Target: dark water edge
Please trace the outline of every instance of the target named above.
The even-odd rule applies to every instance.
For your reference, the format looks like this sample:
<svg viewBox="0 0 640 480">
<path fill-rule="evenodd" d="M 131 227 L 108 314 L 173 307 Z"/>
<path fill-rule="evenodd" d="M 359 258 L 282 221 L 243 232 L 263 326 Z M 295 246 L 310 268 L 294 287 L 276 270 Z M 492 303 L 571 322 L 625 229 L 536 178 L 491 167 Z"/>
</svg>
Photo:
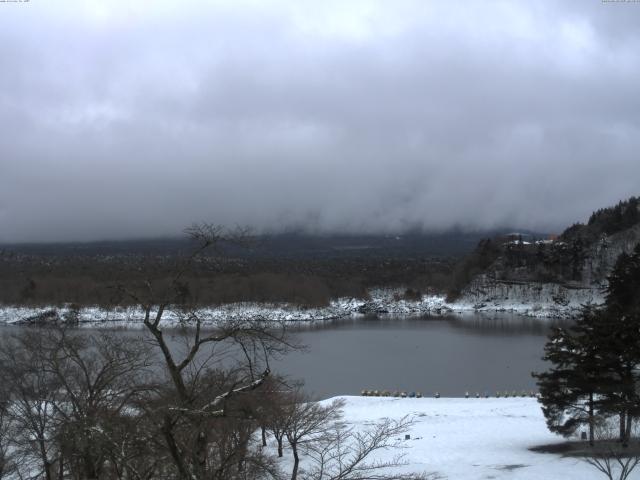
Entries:
<svg viewBox="0 0 640 480">
<path fill-rule="evenodd" d="M 418 391 L 430 396 L 437 392 L 442 396 L 459 397 L 468 392 L 494 395 L 498 391 L 535 391 L 535 380 L 531 376 L 531 371 L 543 371 L 546 367 L 541 358 L 547 334 L 552 326 L 568 324 L 566 320 L 528 318 L 509 314 L 470 314 L 441 317 L 373 317 L 336 322 L 330 326 L 314 327 L 297 332 L 298 339 L 309 347 L 307 352 L 295 352 L 274 363 L 274 369 L 295 378 L 304 378 L 307 390 L 322 398 L 343 394 L 359 394 L 362 389 Z"/>
<path fill-rule="evenodd" d="M 528 318 L 508 313 L 471 313 L 461 315 L 439 316 L 403 316 L 399 315 L 361 316 L 301 325 L 291 329 L 295 341 L 307 347 L 302 351 L 295 351 L 272 361 L 271 367 L 274 372 L 294 380 L 303 380 L 307 391 L 319 399 L 340 395 L 357 395 L 364 389 L 411 391 L 420 391 L 426 396 L 432 396 L 437 392 L 444 397 L 461 397 L 467 392 L 493 395 L 497 392 L 535 390 L 535 380 L 531 376 L 531 371 L 543 371 L 546 367 L 541 359 L 547 334 L 552 326 L 567 325 L 568 320 Z M 116 329 L 108 329 L 120 335 L 139 337 L 141 342 L 151 341 L 145 329 Z M 184 339 L 179 329 L 167 329 L 167 338 L 178 348 L 184 345 Z M 8 334 L 20 327 L 7 327 L 0 330 L 0 335 Z M 87 332 L 91 327 L 82 327 Z"/>
</svg>

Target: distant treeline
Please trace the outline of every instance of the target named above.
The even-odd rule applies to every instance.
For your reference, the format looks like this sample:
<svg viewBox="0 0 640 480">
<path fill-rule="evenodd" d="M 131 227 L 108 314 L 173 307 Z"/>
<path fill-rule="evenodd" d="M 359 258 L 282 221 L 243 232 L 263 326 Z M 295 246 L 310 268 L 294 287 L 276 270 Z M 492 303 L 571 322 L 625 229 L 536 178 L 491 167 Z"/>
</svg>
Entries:
<svg viewBox="0 0 640 480">
<path fill-rule="evenodd" d="M 227 249 L 218 256 L 202 256 L 184 279 L 184 294 L 200 305 L 211 305 L 236 302 L 290 302 L 306 306 L 323 306 L 336 297 L 366 298 L 368 289 L 379 286 L 404 287 L 418 293 L 447 293 L 450 299 L 456 298 L 475 276 L 489 271 L 503 280 L 554 282 L 580 281 L 587 248 L 595 242 L 640 223 L 639 199 L 633 197 L 612 207 L 598 210 L 592 214 L 587 224 L 575 224 L 563 232 L 555 242 L 533 242 L 543 236 L 527 235 L 528 243 L 499 233 L 478 242 L 479 234 L 408 235 L 403 237 L 383 236 L 350 236 L 316 237 L 293 235 L 260 238 L 257 246 L 247 250 L 235 248 Z M 115 285 L 134 287 L 149 280 L 154 288 L 160 289 L 169 282 L 193 246 L 183 239 L 127 242 L 99 242 L 91 244 L 25 245 L 0 248 L 0 303 L 18 305 L 57 305 L 71 303 L 79 305 L 126 305 L 128 300 L 119 296 Z M 428 254 L 430 251 L 459 253 L 447 255 Z"/>
<path fill-rule="evenodd" d="M 471 251 L 483 234 L 477 233 L 448 232 L 437 234 L 410 233 L 405 235 L 338 235 L 314 236 L 295 233 L 253 237 L 248 248 L 221 243 L 218 255 L 203 255 L 184 280 L 185 294 L 198 304 L 209 305 L 237 302 L 290 302 L 306 306 L 323 306 L 336 297 L 366 298 L 368 289 L 379 286 L 402 287 L 417 294 L 448 291 L 451 287 L 453 267 L 459 259 Z M 78 243 L 6 245 L 0 248 L 0 303 L 18 305 L 58 305 L 71 303 L 79 305 L 126 305 L 129 300 L 118 295 L 115 285 L 134 287 L 148 280 L 158 289 L 167 284 L 184 258 L 193 250 L 194 244 L 185 238 Z"/>
<path fill-rule="evenodd" d="M 449 231 L 441 233 L 408 233 L 400 235 L 315 235 L 300 233 L 289 233 L 251 236 L 249 248 L 241 248 L 222 241 L 218 246 L 226 257 L 235 258 L 317 260 L 372 258 L 397 258 L 448 257 L 465 255 L 470 252 L 478 241 L 485 237 L 500 233 L 496 231 L 468 232 Z M 174 256 L 188 253 L 194 246 L 192 241 L 185 237 L 176 238 L 100 241 L 89 242 L 0 244 L 0 249 L 18 254 L 53 257 L 77 257 L 146 256 Z"/>
<path fill-rule="evenodd" d="M 365 298 L 369 288 L 382 285 L 407 287 L 422 292 L 447 289 L 455 259 L 407 258 L 403 259 L 351 258 L 325 260 L 261 259 L 219 259 L 215 257 L 202 257 L 184 279 L 184 292 L 194 304 L 209 305 L 237 302 L 290 302 L 306 306 L 326 306 L 331 298 L 342 297 Z M 181 256 L 149 256 L 135 255 L 98 258 L 10 255 L 5 255 L 0 258 L 0 303 L 16 305 L 57 305 L 72 303 L 80 306 L 93 305 L 126 305 L 130 300 L 121 296 L 115 286 L 139 287 L 149 280 L 155 290 L 161 291 L 180 267 Z"/>
</svg>

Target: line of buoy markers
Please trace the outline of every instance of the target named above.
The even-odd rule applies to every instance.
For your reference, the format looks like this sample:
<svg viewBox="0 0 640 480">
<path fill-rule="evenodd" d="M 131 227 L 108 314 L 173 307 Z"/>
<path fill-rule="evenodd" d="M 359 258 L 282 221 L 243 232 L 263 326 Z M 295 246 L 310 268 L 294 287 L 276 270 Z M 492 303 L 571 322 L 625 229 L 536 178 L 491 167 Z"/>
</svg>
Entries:
<svg viewBox="0 0 640 480">
<path fill-rule="evenodd" d="M 476 398 L 527 398 L 525 397 L 536 398 L 540 395 L 532 390 L 528 392 L 524 390 L 519 392 L 515 390 L 510 391 L 507 390 L 503 391 L 497 391 L 493 397 L 486 391 L 483 395 L 478 392 L 471 396 L 467 390 L 464 395 L 465 398 L 475 397 Z M 365 390 L 367 389 L 361 391 L 361 396 L 385 397 L 404 398 L 423 398 L 423 394 L 420 392 L 415 392 L 380 390 Z M 440 393 L 435 391 L 434 398 L 440 398 Z"/>
</svg>

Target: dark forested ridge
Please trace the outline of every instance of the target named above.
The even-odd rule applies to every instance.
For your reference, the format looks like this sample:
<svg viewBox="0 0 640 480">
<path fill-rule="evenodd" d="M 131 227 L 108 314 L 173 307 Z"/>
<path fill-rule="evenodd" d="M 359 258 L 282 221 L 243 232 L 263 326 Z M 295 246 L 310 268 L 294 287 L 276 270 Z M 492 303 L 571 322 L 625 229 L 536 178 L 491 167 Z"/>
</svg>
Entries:
<svg viewBox="0 0 640 480">
<path fill-rule="evenodd" d="M 567 284 L 593 284 L 604 281 L 617 255 L 636 245 L 621 245 L 635 240 L 636 236 L 626 234 L 640 229 L 640 203 L 633 197 L 614 206 L 594 212 L 585 224 L 576 223 L 557 236 L 526 231 L 452 232 L 436 234 L 413 233 L 398 235 L 310 235 L 294 233 L 254 237 L 248 249 L 223 244 L 221 255 L 205 255 L 194 265 L 187 280 L 188 291 L 195 301 L 204 305 L 246 301 L 271 302 L 287 301 L 310 306 L 326 305 L 331 298 L 344 296 L 361 298 L 367 296 L 367 289 L 377 286 L 403 286 L 418 292 L 448 292 L 453 299 L 479 274 L 489 274 L 494 280 L 512 282 L 545 282 Z M 17 305 L 47 305 L 69 303 L 81 305 L 119 305 L 125 301 L 115 297 L 111 285 L 138 281 L 150 276 L 161 285 L 180 259 L 194 247 L 184 238 L 82 243 L 0 245 L 0 303 Z"/>
<path fill-rule="evenodd" d="M 407 286 L 422 291 L 447 288 L 453 266 L 458 258 L 470 252 L 480 238 L 497 232 L 466 233 L 449 232 L 440 234 L 370 235 L 348 235 L 314 236 L 295 233 L 255 237 L 247 249 L 222 245 L 222 255 L 204 255 L 193 267 L 187 280 L 190 295 L 202 305 L 244 301 L 261 301 L 266 302 L 289 301 L 305 305 L 324 305 L 332 298 L 340 296 L 364 297 L 369 286 Z M 187 240 L 181 238 L 79 243 L 3 245 L 0 249 L 0 303 L 19 305 L 46 305 L 68 303 L 83 305 L 108 305 L 127 301 L 115 297 L 111 286 L 125 282 L 141 282 L 149 276 L 160 285 L 175 266 L 194 246 Z"/>
<path fill-rule="evenodd" d="M 450 231 L 436 234 L 414 233 L 391 235 L 313 235 L 301 233 L 290 233 L 256 236 L 250 248 L 234 248 L 227 245 L 227 253 L 240 258 L 303 258 L 390 257 L 403 258 L 421 256 L 455 256 L 468 254 L 480 239 L 504 232 L 499 231 L 464 232 L 460 231 Z M 77 257 L 175 255 L 189 251 L 193 245 L 185 237 L 143 239 L 85 242 L 0 244 L 0 250 L 7 254 L 17 254 L 50 257 Z"/>
<path fill-rule="evenodd" d="M 525 233 L 513 233 L 509 235 L 500 235 L 481 240 L 475 250 L 458 263 L 454 269 L 449 293 L 452 298 L 456 297 L 473 278 L 479 274 L 486 274 L 495 280 L 507 282 L 532 282 L 583 285 L 592 285 L 604 282 L 619 255 L 632 250 L 640 238 L 640 201 L 634 196 L 614 206 L 597 210 L 590 217 L 587 223 L 576 223 L 568 228 L 558 236 L 538 236 Z"/>
<path fill-rule="evenodd" d="M 636 197 L 630 197 L 628 200 L 620 202 L 614 206 L 600 209 L 592 213 L 586 224 L 577 223 L 568 228 L 562 233 L 561 238 L 566 241 L 575 241 L 579 240 L 588 243 L 601 239 L 603 235 L 612 235 L 632 227 L 640 223 L 640 200 Z"/>
</svg>

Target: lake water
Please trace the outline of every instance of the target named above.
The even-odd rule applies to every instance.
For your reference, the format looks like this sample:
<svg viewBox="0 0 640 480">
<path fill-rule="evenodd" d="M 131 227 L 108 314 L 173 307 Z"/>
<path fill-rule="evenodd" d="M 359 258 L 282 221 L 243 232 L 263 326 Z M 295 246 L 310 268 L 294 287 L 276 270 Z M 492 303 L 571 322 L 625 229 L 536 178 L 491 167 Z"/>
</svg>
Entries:
<svg viewBox="0 0 640 480">
<path fill-rule="evenodd" d="M 501 314 L 492 316 L 482 315 L 415 318 L 375 318 L 343 320 L 318 328 L 303 330 L 297 334 L 300 341 L 308 346 L 308 352 L 295 352 L 274 363 L 274 370 L 298 378 L 304 378 L 307 390 L 322 398 L 342 394 L 359 394 L 362 389 L 418 391 L 430 396 L 438 392 L 443 396 L 463 396 L 467 390 L 473 395 L 477 392 L 495 395 L 496 391 L 535 390 L 535 381 L 530 372 L 544 370 L 543 349 L 550 326 L 558 323 L 550 319 L 538 320 Z"/>
<path fill-rule="evenodd" d="M 337 395 L 359 394 L 363 389 L 418 391 L 429 397 L 437 392 L 448 397 L 464 396 L 465 392 L 495 395 L 496 391 L 529 391 L 535 388 L 535 380 L 531 376 L 531 371 L 543 371 L 546 367 L 541 359 L 547 334 L 551 326 L 560 322 L 548 319 L 531 319 L 508 314 L 471 314 L 443 317 L 381 317 L 345 319 L 295 330 L 296 341 L 307 346 L 306 351 L 295 351 L 271 363 L 273 372 L 299 380 L 304 379 L 306 391 L 319 398 L 325 398 Z M 183 346 L 182 336 L 178 332 L 168 333 L 167 338 L 176 346 Z M 116 330 L 119 334 L 150 337 L 144 330 Z M 7 327 L 3 332 L 10 332 L 15 328 Z"/>
</svg>

